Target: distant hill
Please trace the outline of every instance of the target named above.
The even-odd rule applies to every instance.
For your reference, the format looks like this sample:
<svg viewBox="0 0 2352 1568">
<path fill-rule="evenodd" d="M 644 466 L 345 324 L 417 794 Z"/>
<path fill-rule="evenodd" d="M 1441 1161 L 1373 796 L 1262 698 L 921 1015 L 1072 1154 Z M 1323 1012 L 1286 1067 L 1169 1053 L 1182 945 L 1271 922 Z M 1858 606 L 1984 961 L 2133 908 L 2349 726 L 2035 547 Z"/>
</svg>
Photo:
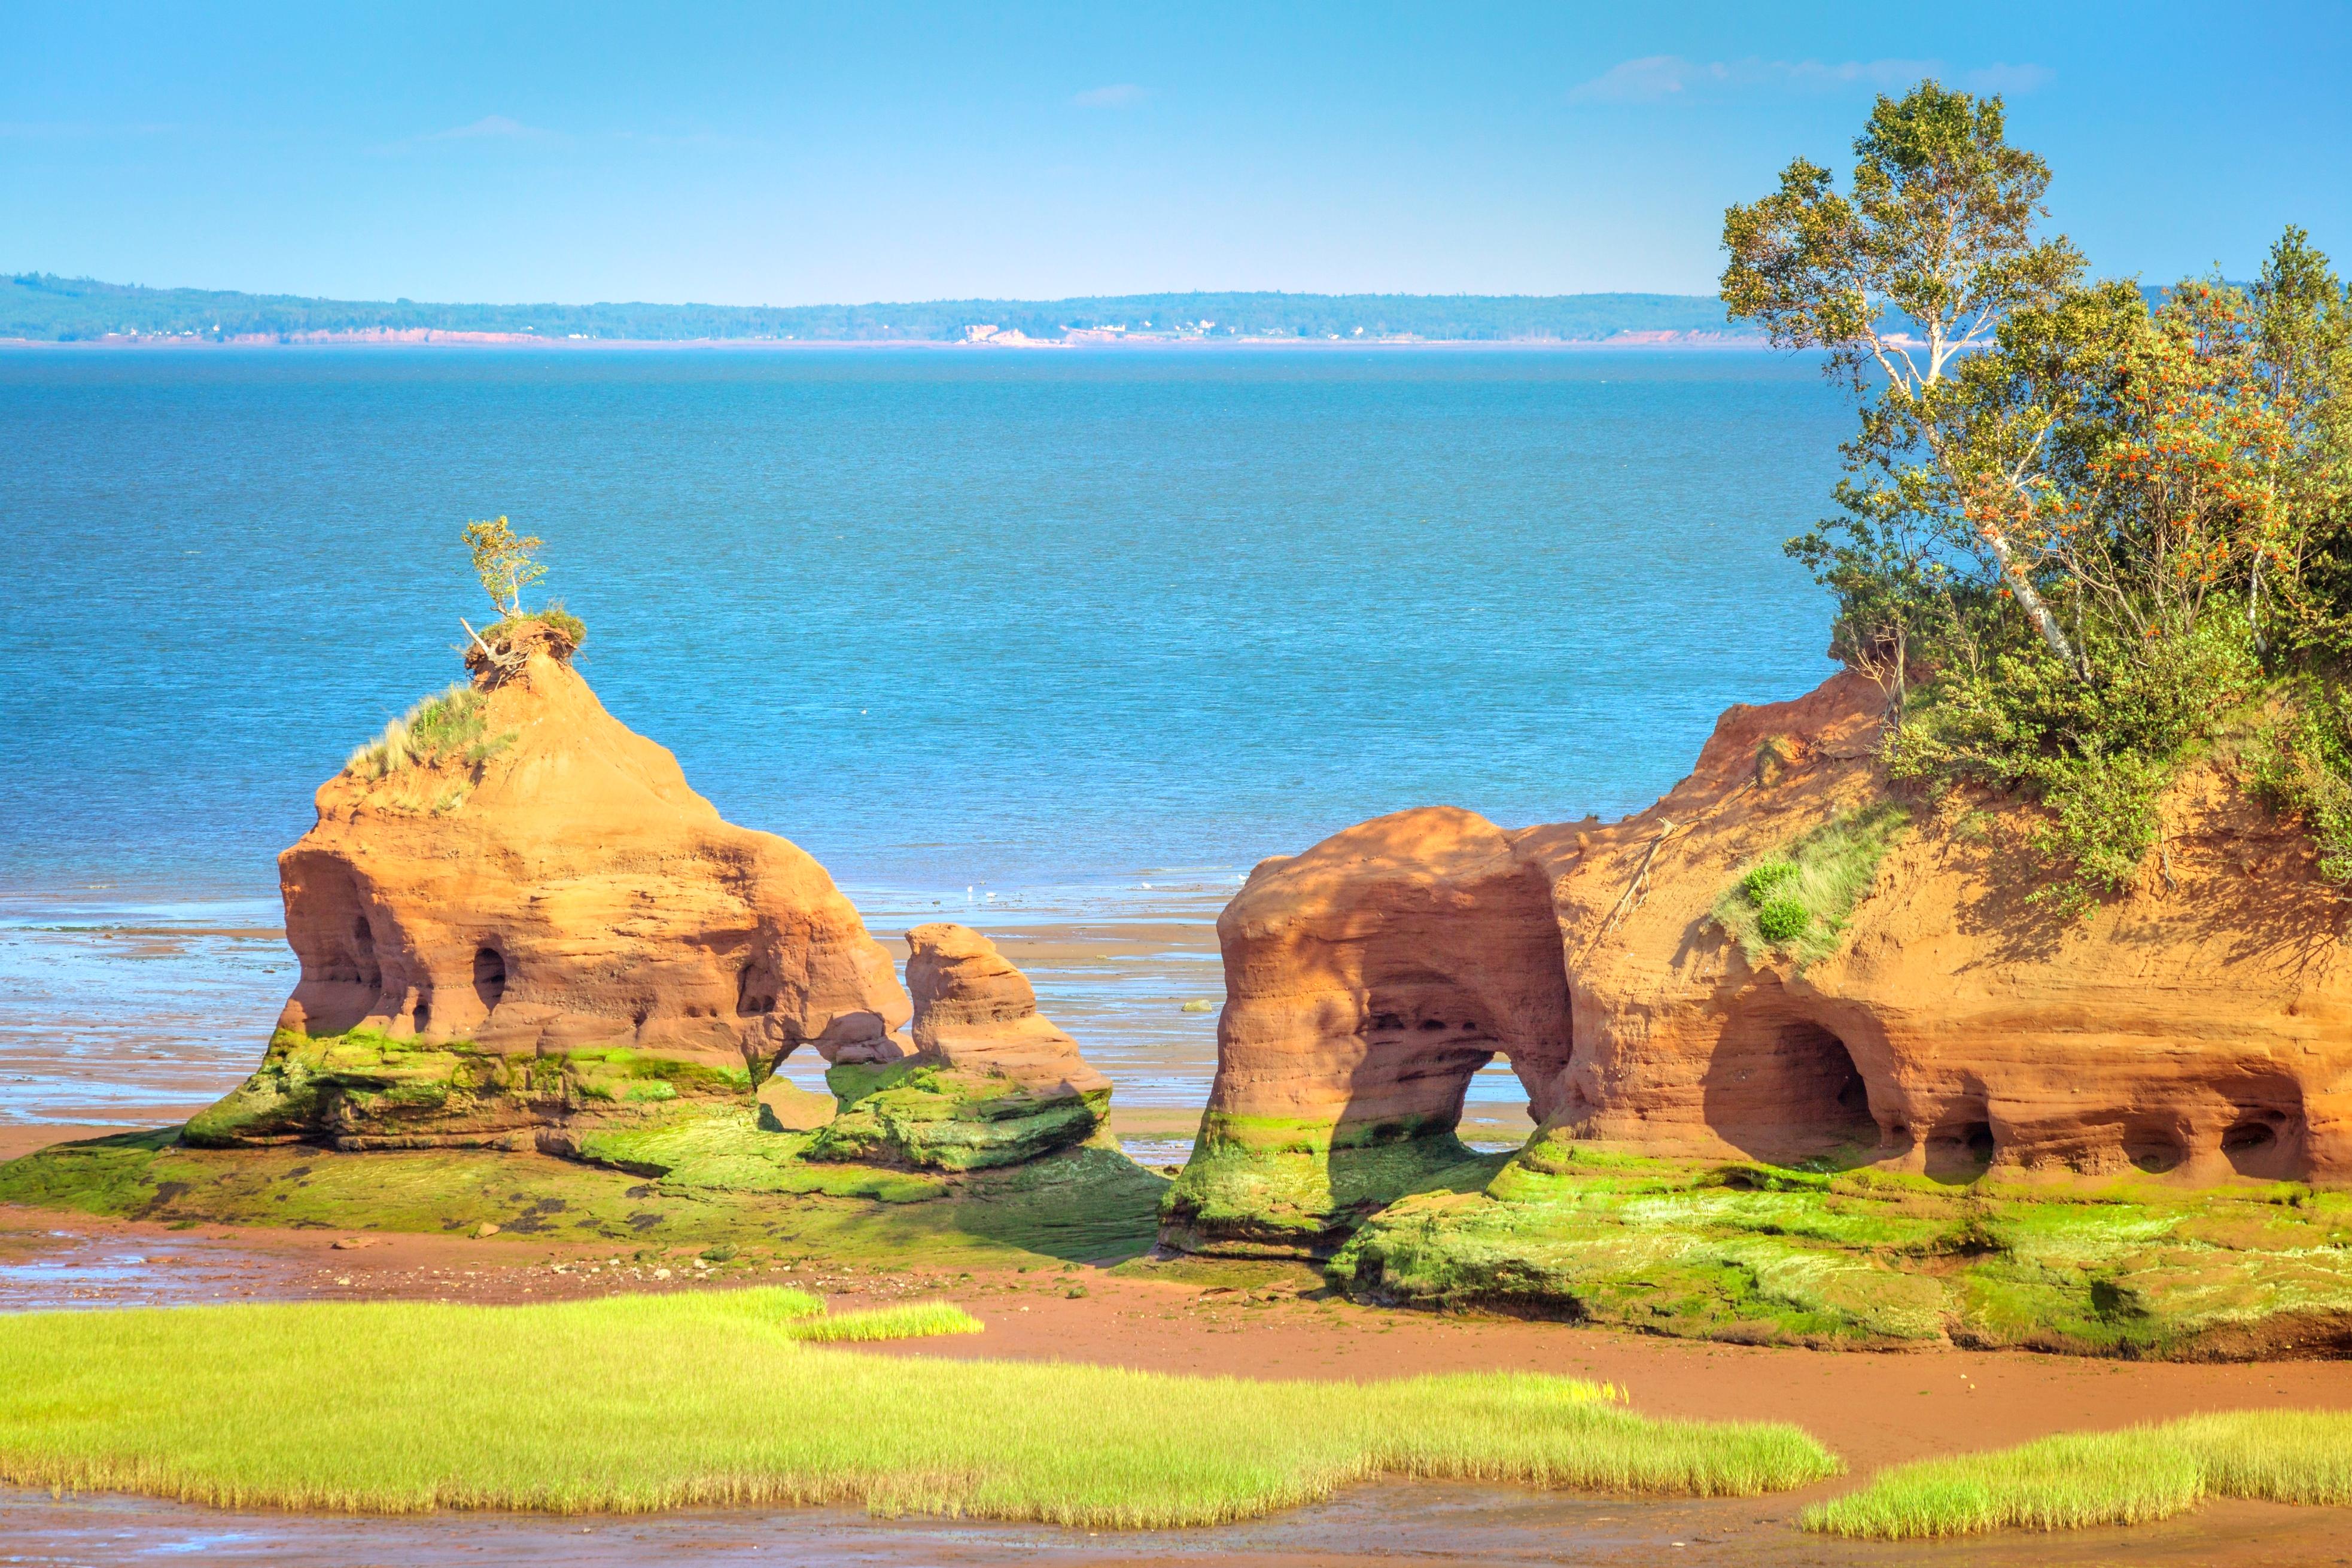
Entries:
<svg viewBox="0 0 2352 1568">
<path fill-rule="evenodd" d="M 350 301 L 181 288 L 157 289 L 27 272 L 0 282 L 0 338 L 59 342 L 138 336 L 262 340 L 349 335 L 498 334 L 549 340 L 696 340 L 943 341 L 960 340 L 975 325 L 1051 341 L 1072 331 L 1160 338 L 1417 339 L 1489 341 L 1597 341 L 1618 338 L 1754 340 L 1753 331 L 1727 325 L 1721 303 L 1711 296 L 1591 294 L 1554 297 L 1181 293 L 1032 301 L 980 299 L 776 308 L 632 303 L 505 305 Z"/>
</svg>

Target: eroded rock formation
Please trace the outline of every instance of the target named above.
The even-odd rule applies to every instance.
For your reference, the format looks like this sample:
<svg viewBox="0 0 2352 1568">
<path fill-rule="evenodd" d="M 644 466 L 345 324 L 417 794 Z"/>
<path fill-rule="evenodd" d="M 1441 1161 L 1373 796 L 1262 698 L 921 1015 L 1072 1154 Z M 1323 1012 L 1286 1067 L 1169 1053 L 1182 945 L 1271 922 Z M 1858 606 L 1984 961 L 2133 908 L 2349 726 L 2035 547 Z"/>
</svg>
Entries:
<svg viewBox="0 0 2352 1568">
<path fill-rule="evenodd" d="M 1037 1012 L 1034 988 L 986 937 L 961 925 L 934 923 L 909 931 L 907 976 L 913 1000 L 915 1055 L 889 1067 L 836 1066 L 827 1075 L 843 1109 L 812 1149 L 812 1157 L 874 1159 L 953 1171 L 1022 1162 L 1088 1139 L 1107 1115 L 1111 1082 L 1083 1059 L 1074 1040 Z"/>
<path fill-rule="evenodd" d="M 1168 1240 L 1194 1249 L 1319 1250 L 1360 1214 L 1428 1181 L 1471 1073 L 1495 1052 L 1508 1057 L 1550 1142 L 1707 1159 L 1822 1160 L 1964 1179 L 1979 1173 L 2211 1184 L 2238 1177 L 2352 1182 L 2352 923 L 2296 824 L 2276 821 L 2210 759 L 2168 797 L 2163 841 L 2136 889 L 2076 918 L 2044 894 L 2050 877 L 2031 844 L 2039 812 L 2009 798 L 1958 789 L 1937 799 L 1892 792 L 1877 759 L 1884 702 L 1867 681 L 1842 674 L 1798 701 L 1727 712 L 1687 779 L 1636 817 L 1507 831 L 1450 808 L 1406 812 L 1352 828 L 1300 856 L 1261 864 L 1219 924 L 1228 980 L 1218 1075 L 1193 1161 L 1170 1200 Z M 1783 858 L 1801 867 L 1829 911 L 1793 936 L 1767 940 L 1743 911 L 1742 872 Z M 1347 1194 L 1344 1165 L 1419 1146 Z"/>
<path fill-rule="evenodd" d="M 748 1099 L 754 1081 L 788 1051 L 811 1045 L 829 1062 L 885 1062 L 903 1056 L 909 1006 L 888 957 L 815 860 L 782 838 L 730 825 L 688 784 L 673 755 L 614 720 L 569 664 L 537 650 L 515 672 L 495 671 L 416 711 L 317 791 L 318 823 L 279 859 L 288 934 L 301 971 L 261 1071 L 189 1126 L 192 1143 L 324 1137 L 346 1147 L 528 1139 L 529 1130 L 708 1093 Z"/>
</svg>

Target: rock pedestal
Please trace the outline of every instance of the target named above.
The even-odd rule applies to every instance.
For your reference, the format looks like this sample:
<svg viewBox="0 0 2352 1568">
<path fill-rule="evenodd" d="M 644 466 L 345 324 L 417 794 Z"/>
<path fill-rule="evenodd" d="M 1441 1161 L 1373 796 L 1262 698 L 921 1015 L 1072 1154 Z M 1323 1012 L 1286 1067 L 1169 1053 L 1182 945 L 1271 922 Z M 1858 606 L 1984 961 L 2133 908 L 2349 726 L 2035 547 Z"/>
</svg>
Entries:
<svg viewBox="0 0 2352 1568">
<path fill-rule="evenodd" d="M 957 1171 L 1018 1163 L 1086 1141 L 1097 1134 L 1108 1113 L 1111 1082 L 1085 1061 L 1073 1040 L 1037 1012 L 1032 985 L 982 936 L 959 925 L 921 925 L 909 932 L 908 985 L 913 996 L 915 1055 L 887 1066 L 838 1065 L 826 1074 L 842 1109 L 812 1148 L 811 1158 L 859 1159 Z"/>
<path fill-rule="evenodd" d="M 520 670 L 422 707 L 318 790 L 318 823 L 279 859 L 288 934 L 301 972 L 260 1071 L 188 1126 L 194 1144 L 320 1138 L 345 1147 L 530 1141 L 531 1130 L 583 1118 L 624 1116 L 686 1096 L 740 1097 L 787 1052 L 809 1045 L 829 1062 L 887 1062 L 905 1055 L 909 1005 L 887 955 L 817 862 L 784 839 L 731 825 L 688 786 L 673 755 L 614 720 L 568 664 L 534 652 Z"/>
</svg>

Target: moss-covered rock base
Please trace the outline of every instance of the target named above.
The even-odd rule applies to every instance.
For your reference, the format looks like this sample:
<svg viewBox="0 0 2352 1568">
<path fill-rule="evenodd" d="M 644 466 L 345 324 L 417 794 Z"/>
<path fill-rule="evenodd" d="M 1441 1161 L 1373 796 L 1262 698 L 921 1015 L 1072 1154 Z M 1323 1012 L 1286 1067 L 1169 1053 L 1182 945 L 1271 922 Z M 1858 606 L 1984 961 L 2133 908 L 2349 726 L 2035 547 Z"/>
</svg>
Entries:
<svg viewBox="0 0 2352 1568">
<path fill-rule="evenodd" d="M 861 1161 L 950 1173 L 1019 1165 L 1085 1143 L 1102 1127 L 1108 1113 L 1109 1089 L 1086 1092 L 1043 1090 L 996 1073 L 950 1068 L 919 1058 L 884 1065 L 839 1064 L 827 1069 L 826 1080 L 839 1104 L 837 1115 L 816 1134 L 807 1154 L 816 1161 Z"/>
<path fill-rule="evenodd" d="M 274 1034 L 261 1065 L 243 1084 L 187 1124 L 184 1140 L 192 1146 L 222 1148 L 295 1142 L 320 1143 L 343 1150 L 440 1146 L 530 1147 L 535 1129 L 582 1117 L 631 1122 L 691 1098 L 749 1105 L 753 1087 L 749 1071 L 665 1058 L 616 1047 L 541 1056 L 503 1054 L 463 1041 L 428 1043 L 362 1030 L 320 1038 L 283 1028 Z"/>
<path fill-rule="evenodd" d="M 2057 1189 L 1981 1179 L 1965 1186 L 1863 1168 L 1839 1172 L 1654 1160 L 1564 1141 L 1538 1140 L 1478 1190 L 1431 1190 L 1402 1198 L 1365 1223 L 1328 1261 L 1326 1276 L 1340 1289 L 1385 1302 L 1559 1317 L 1717 1340 L 1880 1348 L 1943 1343 L 2138 1357 L 2227 1358 L 2352 1352 L 2352 1194 L 2276 1183 L 2188 1193 L 2148 1182 Z"/>
<path fill-rule="evenodd" d="M 1141 1255 L 1151 1244 L 1163 1179 L 1098 1145 L 1066 1149 L 1022 1166 L 955 1176 L 803 1161 L 808 1135 L 763 1133 L 747 1107 L 681 1107 L 636 1127 L 579 1132 L 570 1156 L 473 1148 L 347 1151 L 292 1145 L 228 1149 L 190 1147 L 173 1128 L 55 1146 L 0 1166 L 0 1203 L 160 1222 L 471 1234 L 486 1222 L 500 1228 L 489 1246 L 524 1238 L 656 1247 L 752 1244 L 886 1266 L 1024 1261 L 1031 1253 L 1069 1261 L 1106 1261 Z"/>
<path fill-rule="evenodd" d="M 1365 1218 L 1410 1194 L 1477 1192 L 1491 1180 L 1507 1155 L 1477 1154 L 1461 1143 L 1452 1130 L 1394 1124 L 1337 1130 L 1323 1124 L 1229 1116 L 1212 1112 L 1204 1117 L 1192 1155 L 1162 1202 L 1163 1243 L 1173 1251 L 1213 1257 L 1323 1258 L 1337 1250 Z"/>
</svg>

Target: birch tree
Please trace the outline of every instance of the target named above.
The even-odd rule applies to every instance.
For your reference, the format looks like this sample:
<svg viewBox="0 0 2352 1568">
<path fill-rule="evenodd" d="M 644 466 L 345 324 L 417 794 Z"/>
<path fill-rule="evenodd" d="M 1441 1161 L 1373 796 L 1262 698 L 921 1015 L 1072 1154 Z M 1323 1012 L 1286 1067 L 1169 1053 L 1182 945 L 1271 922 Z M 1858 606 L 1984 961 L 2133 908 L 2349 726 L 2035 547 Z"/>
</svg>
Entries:
<svg viewBox="0 0 2352 1568">
<path fill-rule="evenodd" d="M 1927 80 L 1899 99 L 1881 96 L 1857 141 L 1849 193 L 1839 193 L 1830 172 L 1801 157 L 1786 168 L 1773 194 L 1726 213 L 1721 293 L 1731 319 L 1759 321 L 1777 347 L 1823 351 L 1830 374 L 1846 383 L 1863 405 L 1860 433 L 1843 448 L 1851 477 L 1839 487 L 1845 516 L 1791 547 L 1830 581 L 1843 551 L 1883 561 L 1893 552 L 1932 579 L 1937 543 L 1979 555 L 2063 666 L 2080 674 L 2083 663 L 2035 579 L 2045 558 L 2034 528 L 2048 418 L 2029 404 L 1990 424 L 1981 400 L 1955 395 L 1953 371 L 1964 357 L 1990 346 L 2014 312 L 2052 306 L 2082 275 L 2082 256 L 2063 236 L 2036 237 L 2050 172 L 2040 157 L 2007 143 L 2003 100 L 1953 91 Z M 1844 629 L 1864 640 L 1903 633 L 1900 612 L 1892 629 Z"/>
</svg>

